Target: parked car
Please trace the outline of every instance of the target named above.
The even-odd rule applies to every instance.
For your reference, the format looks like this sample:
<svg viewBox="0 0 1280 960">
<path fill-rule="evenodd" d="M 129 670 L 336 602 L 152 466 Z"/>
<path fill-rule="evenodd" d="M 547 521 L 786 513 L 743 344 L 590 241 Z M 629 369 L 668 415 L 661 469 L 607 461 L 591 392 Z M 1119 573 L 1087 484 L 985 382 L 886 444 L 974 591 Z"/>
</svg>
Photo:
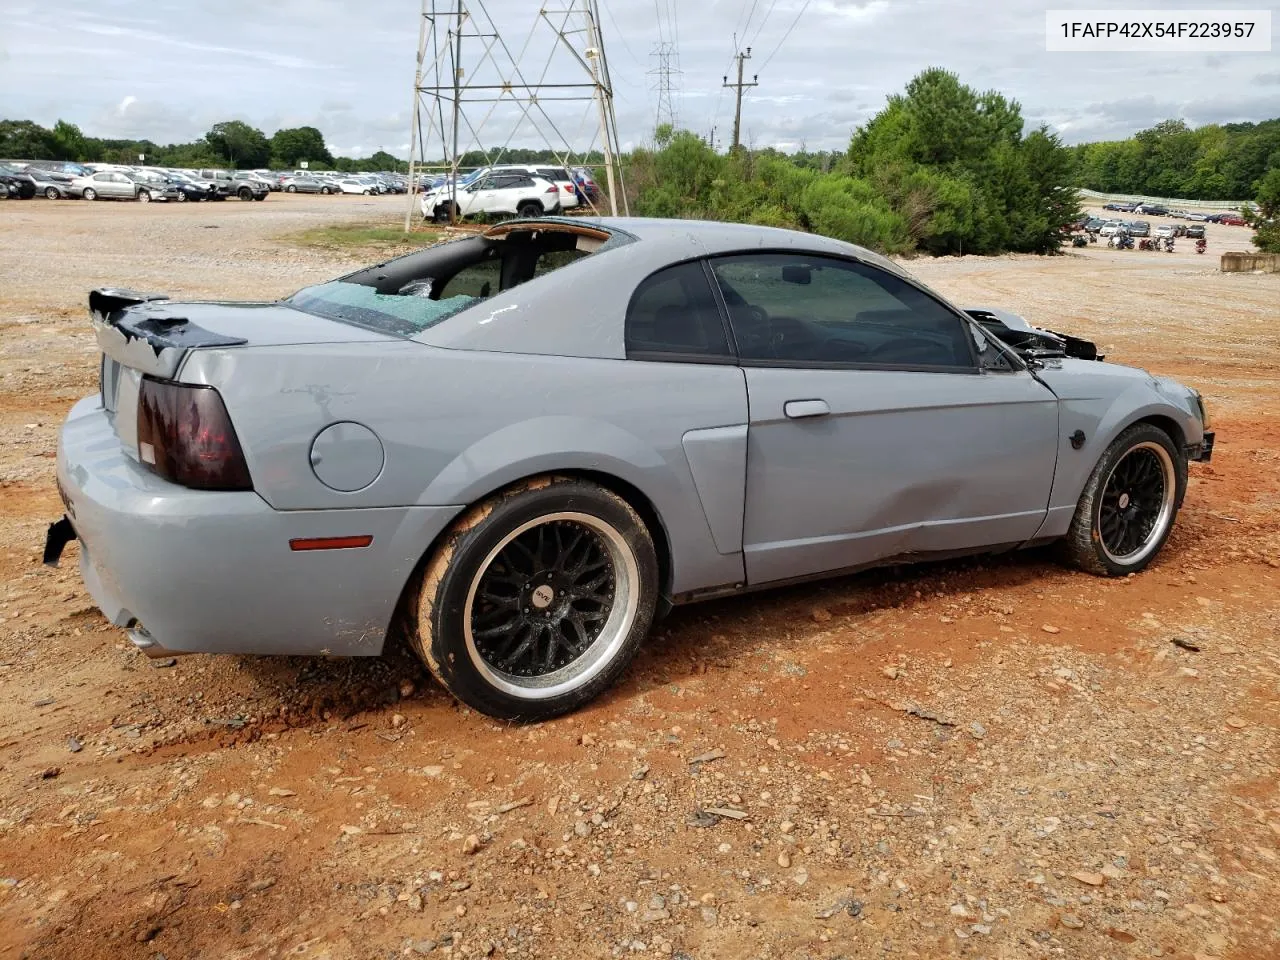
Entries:
<svg viewBox="0 0 1280 960">
<path fill-rule="evenodd" d="M 1109 222 L 1099 218 L 1090 218 L 1084 223 L 1083 228 L 1086 232 L 1095 233 L 1099 232 L 1104 225 Z"/>
<path fill-rule="evenodd" d="M 322 181 L 313 177 L 289 177 L 283 183 L 284 191 L 290 193 L 316 193 L 328 195 L 338 191 L 326 181 Z"/>
<path fill-rule="evenodd" d="M 1170 379 L 1102 361 L 1092 343 L 1042 330 L 998 308 L 956 308 L 879 254 L 822 236 L 748 225 L 633 219 L 538 219 L 505 224 L 306 288 L 278 304 L 171 303 L 161 295 L 97 289 L 88 298 L 101 358 L 101 389 L 72 408 L 59 434 L 55 476 L 67 514 L 46 534 L 47 563 L 78 537 L 85 584 L 96 604 L 146 653 L 377 655 L 402 614 L 409 642 L 447 689 L 480 712 L 511 720 L 539 720 L 576 708 L 607 688 L 627 666 L 657 613 L 669 605 L 891 563 L 1058 541 L 1070 564 L 1102 576 L 1139 573 L 1159 554 L 1187 491 L 1188 462 L 1209 460 L 1214 439 L 1200 394 Z"/>
<path fill-rule="evenodd" d="M 1104 205 L 1104 210 L 1108 210 L 1120 212 L 1134 212 L 1137 205 L 1131 202 L 1111 202 Z"/>
<path fill-rule="evenodd" d="M 1150 222 L 1138 220 L 1128 221 L 1128 232 L 1130 236 L 1138 238 L 1149 237 L 1151 232 Z"/>
<path fill-rule="evenodd" d="M 1206 237 L 1206 227 L 1202 224 L 1191 224 L 1186 227 L 1185 236 L 1190 239 L 1200 239 Z"/>
<path fill-rule="evenodd" d="M 351 177 L 335 180 L 334 186 L 343 194 L 372 195 L 378 191 L 374 184 L 362 179 Z"/>
<path fill-rule="evenodd" d="M 1180 235 L 1180 227 L 1169 224 L 1160 224 L 1155 229 L 1154 236 L 1159 239 L 1176 237 Z"/>
<path fill-rule="evenodd" d="M 31 175 L 15 167 L 5 164 L 0 164 L 0 190 L 2 190 L 4 199 L 31 199 L 37 195 L 37 184 Z"/>
<path fill-rule="evenodd" d="M 481 214 L 490 215 L 532 217 L 558 212 L 561 207 L 561 188 L 544 179 L 517 172 L 488 174 L 457 190 L 455 199 L 451 186 L 446 184 L 423 195 L 420 204 L 423 217 L 441 222 L 450 220 L 451 206 L 458 219 Z"/>
<path fill-rule="evenodd" d="M 123 199 L 149 202 L 163 195 L 163 187 L 118 170 L 102 170 L 86 177 L 76 177 L 68 187 L 69 192 L 86 200 L 109 199 Z"/>
<path fill-rule="evenodd" d="M 199 176 L 214 184 L 220 196 L 227 198 L 234 196 L 243 201 L 264 200 L 269 192 L 266 182 L 256 179 L 247 179 L 234 172 L 216 169 L 200 169 Z"/>
<path fill-rule="evenodd" d="M 1170 213 L 1167 208 L 1158 204 L 1147 204 L 1139 204 L 1134 208 L 1134 212 L 1144 215 L 1159 216 L 1166 216 Z"/>
<path fill-rule="evenodd" d="M 1129 233 L 1129 224 L 1124 221 L 1116 220 L 1109 220 L 1098 230 L 1100 237 L 1110 237 L 1120 232 Z"/>
<path fill-rule="evenodd" d="M 226 198 L 218 192 L 217 185 L 211 181 L 195 178 L 182 171 L 169 170 L 165 172 L 165 178 L 172 183 L 177 193 L 175 199 L 180 202 L 221 200 Z"/>
<path fill-rule="evenodd" d="M 73 198 L 70 188 L 74 178 L 71 174 L 57 173 L 47 169 L 39 168 L 29 165 L 22 172 L 31 178 L 35 186 L 36 193 L 48 199 L 66 199 Z"/>
<path fill-rule="evenodd" d="M 502 164 L 489 167 L 488 174 L 522 173 L 545 180 L 556 185 L 560 191 L 560 206 L 564 209 L 571 209 L 579 206 L 579 196 L 575 179 L 565 167 L 542 164 Z"/>
<path fill-rule="evenodd" d="M 1217 222 L 1223 225 L 1240 226 L 1246 226 L 1247 224 L 1244 218 L 1238 214 L 1234 213 L 1226 213 L 1218 216 Z"/>
<path fill-rule="evenodd" d="M 601 195 L 597 185 L 589 170 L 583 167 L 573 167 L 570 171 L 573 175 L 579 191 L 580 197 L 584 202 L 593 202 Z"/>
<path fill-rule="evenodd" d="M 1186 220 L 1193 222 L 1207 222 L 1213 219 L 1213 215 L 1208 215 L 1195 212 L 1189 212 L 1186 216 Z"/>
</svg>

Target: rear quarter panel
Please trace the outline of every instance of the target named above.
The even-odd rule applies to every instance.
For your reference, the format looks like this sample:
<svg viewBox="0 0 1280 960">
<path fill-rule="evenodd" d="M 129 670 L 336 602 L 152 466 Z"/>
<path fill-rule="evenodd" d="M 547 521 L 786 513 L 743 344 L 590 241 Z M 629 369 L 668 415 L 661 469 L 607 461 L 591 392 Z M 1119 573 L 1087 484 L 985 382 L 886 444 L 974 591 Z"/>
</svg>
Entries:
<svg viewBox="0 0 1280 960">
<path fill-rule="evenodd" d="M 732 456 L 720 457 L 723 475 L 695 481 L 682 442 L 689 431 L 747 424 L 746 388 L 741 369 L 726 365 L 661 363 L 446 350 L 408 341 L 372 343 L 320 344 L 196 351 L 181 372 L 182 380 L 218 386 L 248 459 L 256 491 L 278 511 L 472 504 L 520 478 L 557 471 L 591 471 L 619 479 L 641 491 L 658 512 L 672 551 L 671 590 L 676 593 L 742 581 L 741 536 L 722 553 L 703 509 L 698 491 L 714 497 L 717 486 L 740 500 L 744 479 Z M 343 420 L 364 424 L 380 437 L 386 458 L 380 474 L 365 489 L 344 493 L 328 488 L 316 478 L 309 460 L 312 440 L 326 426 Z M 741 435 L 728 431 L 724 442 L 741 443 Z"/>
</svg>

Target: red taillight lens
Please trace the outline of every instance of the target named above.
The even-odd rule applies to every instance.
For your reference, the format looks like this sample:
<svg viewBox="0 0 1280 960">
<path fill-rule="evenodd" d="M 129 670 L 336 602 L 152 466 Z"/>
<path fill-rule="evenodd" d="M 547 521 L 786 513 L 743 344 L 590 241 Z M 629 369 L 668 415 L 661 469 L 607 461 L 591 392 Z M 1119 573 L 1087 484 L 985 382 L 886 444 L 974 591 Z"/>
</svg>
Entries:
<svg viewBox="0 0 1280 960">
<path fill-rule="evenodd" d="M 558 194 L 559 187 L 553 186 L 547 189 L 544 193 L 551 194 Z"/>
<path fill-rule="evenodd" d="M 252 484 L 242 450 L 221 397 L 213 387 L 175 383 L 144 377 L 141 382 L 138 404 L 137 425 L 139 458 L 163 478 L 186 487 L 213 490 L 252 490 Z"/>
</svg>

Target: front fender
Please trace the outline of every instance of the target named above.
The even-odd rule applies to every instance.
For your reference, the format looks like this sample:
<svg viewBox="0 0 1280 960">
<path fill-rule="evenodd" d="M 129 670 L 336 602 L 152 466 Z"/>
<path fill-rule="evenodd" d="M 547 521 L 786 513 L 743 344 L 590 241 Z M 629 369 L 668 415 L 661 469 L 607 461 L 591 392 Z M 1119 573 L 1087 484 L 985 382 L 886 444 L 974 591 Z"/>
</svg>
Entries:
<svg viewBox="0 0 1280 960">
<path fill-rule="evenodd" d="M 1126 428 L 1141 420 L 1160 419 L 1174 423 L 1180 435 L 1172 439 L 1179 448 L 1203 441 L 1203 429 L 1191 391 L 1175 381 L 1155 377 L 1136 369 L 1088 361 L 1066 360 L 1038 372 L 1042 379 L 1060 396 L 1058 461 L 1049 503 L 1049 512 L 1037 537 L 1061 536 L 1066 533 L 1085 484 L 1104 452 Z M 1077 450 L 1071 440 L 1078 430 L 1086 437 L 1082 446 Z"/>
</svg>

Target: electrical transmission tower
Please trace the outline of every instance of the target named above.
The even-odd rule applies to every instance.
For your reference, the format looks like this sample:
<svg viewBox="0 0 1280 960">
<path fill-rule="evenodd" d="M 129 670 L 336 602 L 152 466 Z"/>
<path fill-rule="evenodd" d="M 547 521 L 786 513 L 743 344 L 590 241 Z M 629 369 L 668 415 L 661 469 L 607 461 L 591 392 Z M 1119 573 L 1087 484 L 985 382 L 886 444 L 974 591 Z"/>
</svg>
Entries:
<svg viewBox="0 0 1280 960">
<path fill-rule="evenodd" d="M 667 41 L 656 42 L 650 55 L 651 60 L 656 60 L 656 66 L 647 73 L 652 78 L 651 89 L 656 92 L 657 98 L 655 126 L 669 124 L 674 128 L 678 126 L 678 112 L 676 106 L 678 95 L 678 79 L 681 74 L 679 63 L 678 51 L 674 43 Z"/>
<path fill-rule="evenodd" d="M 629 213 L 618 160 L 620 149 L 611 83 L 600 25 L 598 0 L 554 0 L 539 10 L 518 55 L 514 55 L 486 8 L 485 0 L 421 0 L 409 151 L 410 191 L 404 229 L 410 230 L 418 187 L 415 164 L 426 162 L 428 144 L 435 140 L 445 160 L 445 170 L 455 201 L 463 140 L 485 154 L 488 163 L 497 163 L 522 126 L 532 126 L 566 167 L 576 153 L 589 154 L 598 144 L 603 152 L 610 214 Z M 577 151 L 547 108 L 568 101 L 591 102 L 595 107 L 597 131 L 585 151 Z M 522 65 L 539 30 L 545 41 L 546 64 Z M 493 131 L 495 112 L 505 105 L 519 114 L 508 130 Z M 496 149 L 485 147 L 486 138 Z"/>
<path fill-rule="evenodd" d="M 747 47 L 745 51 L 734 55 L 737 62 L 737 78 L 736 83 L 729 83 L 728 75 L 724 77 L 723 87 L 735 89 L 736 101 L 731 152 L 735 151 L 740 147 L 741 115 L 742 101 L 744 90 L 758 85 L 758 75 L 753 75 L 752 82 L 744 82 L 744 61 L 751 58 L 751 48 Z"/>
</svg>

